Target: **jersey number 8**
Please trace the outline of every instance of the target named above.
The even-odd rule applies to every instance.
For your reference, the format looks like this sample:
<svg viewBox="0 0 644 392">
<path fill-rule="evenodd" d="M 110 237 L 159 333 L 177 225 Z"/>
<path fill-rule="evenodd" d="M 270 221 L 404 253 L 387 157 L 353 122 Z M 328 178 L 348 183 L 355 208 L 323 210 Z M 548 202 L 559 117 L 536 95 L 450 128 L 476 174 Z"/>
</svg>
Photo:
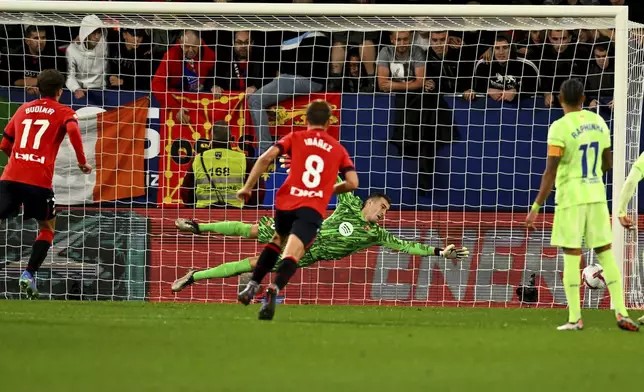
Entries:
<svg viewBox="0 0 644 392">
<path fill-rule="evenodd" d="M 324 169 L 324 161 L 320 156 L 316 155 L 311 155 L 306 158 L 305 164 L 305 171 L 302 176 L 302 181 L 305 186 L 310 189 L 316 188 L 320 185 L 321 179 L 321 174 Z"/>
</svg>

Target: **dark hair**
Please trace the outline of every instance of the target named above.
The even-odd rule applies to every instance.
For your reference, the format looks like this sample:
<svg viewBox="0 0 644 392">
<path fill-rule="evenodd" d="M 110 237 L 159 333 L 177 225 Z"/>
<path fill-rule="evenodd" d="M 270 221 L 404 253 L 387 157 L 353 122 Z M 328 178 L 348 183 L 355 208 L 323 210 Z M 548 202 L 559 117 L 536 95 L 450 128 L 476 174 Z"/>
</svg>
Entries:
<svg viewBox="0 0 644 392">
<path fill-rule="evenodd" d="M 511 37 L 507 34 L 502 32 L 498 32 L 500 33 L 497 33 L 495 38 L 495 42 L 504 41 L 508 43 L 508 44 L 512 43 Z"/>
<path fill-rule="evenodd" d="M 25 27 L 24 32 L 24 37 L 27 38 L 33 33 L 45 32 L 46 31 L 44 27 L 39 28 L 38 26 L 34 25 L 29 25 Z"/>
<path fill-rule="evenodd" d="M 123 33 L 127 33 L 133 36 L 138 37 L 145 37 L 147 34 L 145 30 L 145 29 L 124 28 L 123 28 L 121 31 Z"/>
<path fill-rule="evenodd" d="M 329 120 L 331 116 L 331 107 L 326 101 L 318 99 L 314 101 L 309 104 L 306 111 L 307 123 L 313 126 L 322 126 L 326 125 Z"/>
<path fill-rule="evenodd" d="M 584 96 L 584 85 L 577 79 L 569 79 L 564 82 L 561 86 L 560 92 L 561 94 L 561 102 L 568 105 L 575 106 L 581 104 Z"/>
<path fill-rule="evenodd" d="M 609 51 L 611 42 L 609 39 L 598 39 L 593 47 L 593 52 L 596 50 L 605 51 Z"/>
<path fill-rule="evenodd" d="M 386 200 L 389 204 L 390 206 L 392 203 L 392 201 L 390 197 L 384 193 L 383 192 L 379 192 L 375 191 L 377 192 L 372 192 L 368 197 L 363 204 L 363 208 L 365 204 L 366 206 L 366 202 L 370 200 L 375 199 L 382 198 Z"/>
<path fill-rule="evenodd" d="M 65 82 L 65 78 L 58 70 L 54 69 L 47 69 L 40 72 L 37 79 L 37 86 L 42 97 L 46 97 L 55 98 L 60 90 L 64 87 Z"/>
<path fill-rule="evenodd" d="M 213 125 L 211 132 L 212 148 L 227 148 L 229 141 L 230 137 L 230 133 L 228 123 L 224 120 L 217 120 Z"/>
</svg>

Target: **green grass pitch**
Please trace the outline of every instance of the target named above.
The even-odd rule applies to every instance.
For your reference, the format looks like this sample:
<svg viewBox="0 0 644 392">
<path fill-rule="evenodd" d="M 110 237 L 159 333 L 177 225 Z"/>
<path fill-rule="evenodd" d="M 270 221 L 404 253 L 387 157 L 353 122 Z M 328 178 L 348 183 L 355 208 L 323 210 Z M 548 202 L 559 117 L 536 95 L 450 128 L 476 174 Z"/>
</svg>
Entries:
<svg viewBox="0 0 644 392">
<path fill-rule="evenodd" d="M 586 329 L 581 332 L 558 332 L 554 328 L 566 319 L 566 310 L 367 307 L 279 306 L 274 322 L 262 322 L 256 319 L 257 306 L 188 304 L 116 303 L 45 301 L 0 301 L 0 391 L 138 391 L 319 391 L 332 392 L 355 391 L 579 391 L 639 389 L 643 381 L 644 335 L 617 330 L 611 311 L 584 311 Z"/>
</svg>

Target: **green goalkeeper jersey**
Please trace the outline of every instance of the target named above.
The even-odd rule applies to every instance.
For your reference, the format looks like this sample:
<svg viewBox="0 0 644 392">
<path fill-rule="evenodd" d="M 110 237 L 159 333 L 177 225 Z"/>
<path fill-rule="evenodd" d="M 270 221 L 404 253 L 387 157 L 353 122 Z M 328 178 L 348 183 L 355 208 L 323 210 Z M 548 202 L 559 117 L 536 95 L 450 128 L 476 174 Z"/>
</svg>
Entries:
<svg viewBox="0 0 644 392">
<path fill-rule="evenodd" d="M 548 145 L 562 147 L 564 151 L 557 172 L 555 184 L 556 190 L 555 200 L 557 207 L 563 208 L 571 206 L 601 202 L 606 202 L 606 195 L 603 181 L 602 160 L 602 152 L 611 146 L 609 129 L 602 117 L 595 113 L 587 110 L 571 112 L 553 123 L 550 127 L 548 135 Z"/>
<path fill-rule="evenodd" d="M 358 197 L 350 193 L 338 194 L 337 206 L 333 214 L 324 220 L 321 228 L 315 240 L 302 259 L 298 262 L 298 267 L 304 267 L 323 260 L 338 260 L 365 249 L 375 246 L 383 246 L 390 249 L 413 255 L 426 256 L 433 256 L 436 248 L 416 242 L 405 241 L 393 235 L 376 223 L 369 223 L 362 215 L 363 201 Z M 265 217 L 260 219 L 258 240 L 263 243 L 269 242 L 272 237 L 274 227 L 272 218 Z"/>
</svg>

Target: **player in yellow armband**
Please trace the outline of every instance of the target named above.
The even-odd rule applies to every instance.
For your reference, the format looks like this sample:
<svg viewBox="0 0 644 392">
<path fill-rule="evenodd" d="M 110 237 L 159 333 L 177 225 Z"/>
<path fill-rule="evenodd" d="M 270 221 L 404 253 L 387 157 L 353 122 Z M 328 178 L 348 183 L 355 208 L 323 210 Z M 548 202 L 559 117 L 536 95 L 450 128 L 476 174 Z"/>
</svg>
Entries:
<svg viewBox="0 0 644 392">
<path fill-rule="evenodd" d="M 551 125 L 548 134 L 548 157 L 538 196 L 526 220 L 526 226 L 532 229 L 539 211 L 555 185 L 557 189 L 555 199 L 556 204 L 551 244 L 563 249 L 564 257 L 564 267 L 563 282 L 568 303 L 569 315 L 568 322 L 557 329 L 562 330 L 582 330 L 583 326 L 581 315 L 580 292 L 581 277 L 579 272 L 582 244 L 594 250 L 604 271 L 604 276 L 615 310 L 618 328 L 630 331 L 638 331 L 639 327 L 628 316 L 624 301 L 621 277 L 611 248 L 612 231 L 603 178 L 604 172 L 612 168 L 610 131 L 602 117 L 593 112 L 581 109 L 585 99 L 583 84 L 574 78 L 562 83 L 559 99 L 565 115 Z"/>
</svg>

